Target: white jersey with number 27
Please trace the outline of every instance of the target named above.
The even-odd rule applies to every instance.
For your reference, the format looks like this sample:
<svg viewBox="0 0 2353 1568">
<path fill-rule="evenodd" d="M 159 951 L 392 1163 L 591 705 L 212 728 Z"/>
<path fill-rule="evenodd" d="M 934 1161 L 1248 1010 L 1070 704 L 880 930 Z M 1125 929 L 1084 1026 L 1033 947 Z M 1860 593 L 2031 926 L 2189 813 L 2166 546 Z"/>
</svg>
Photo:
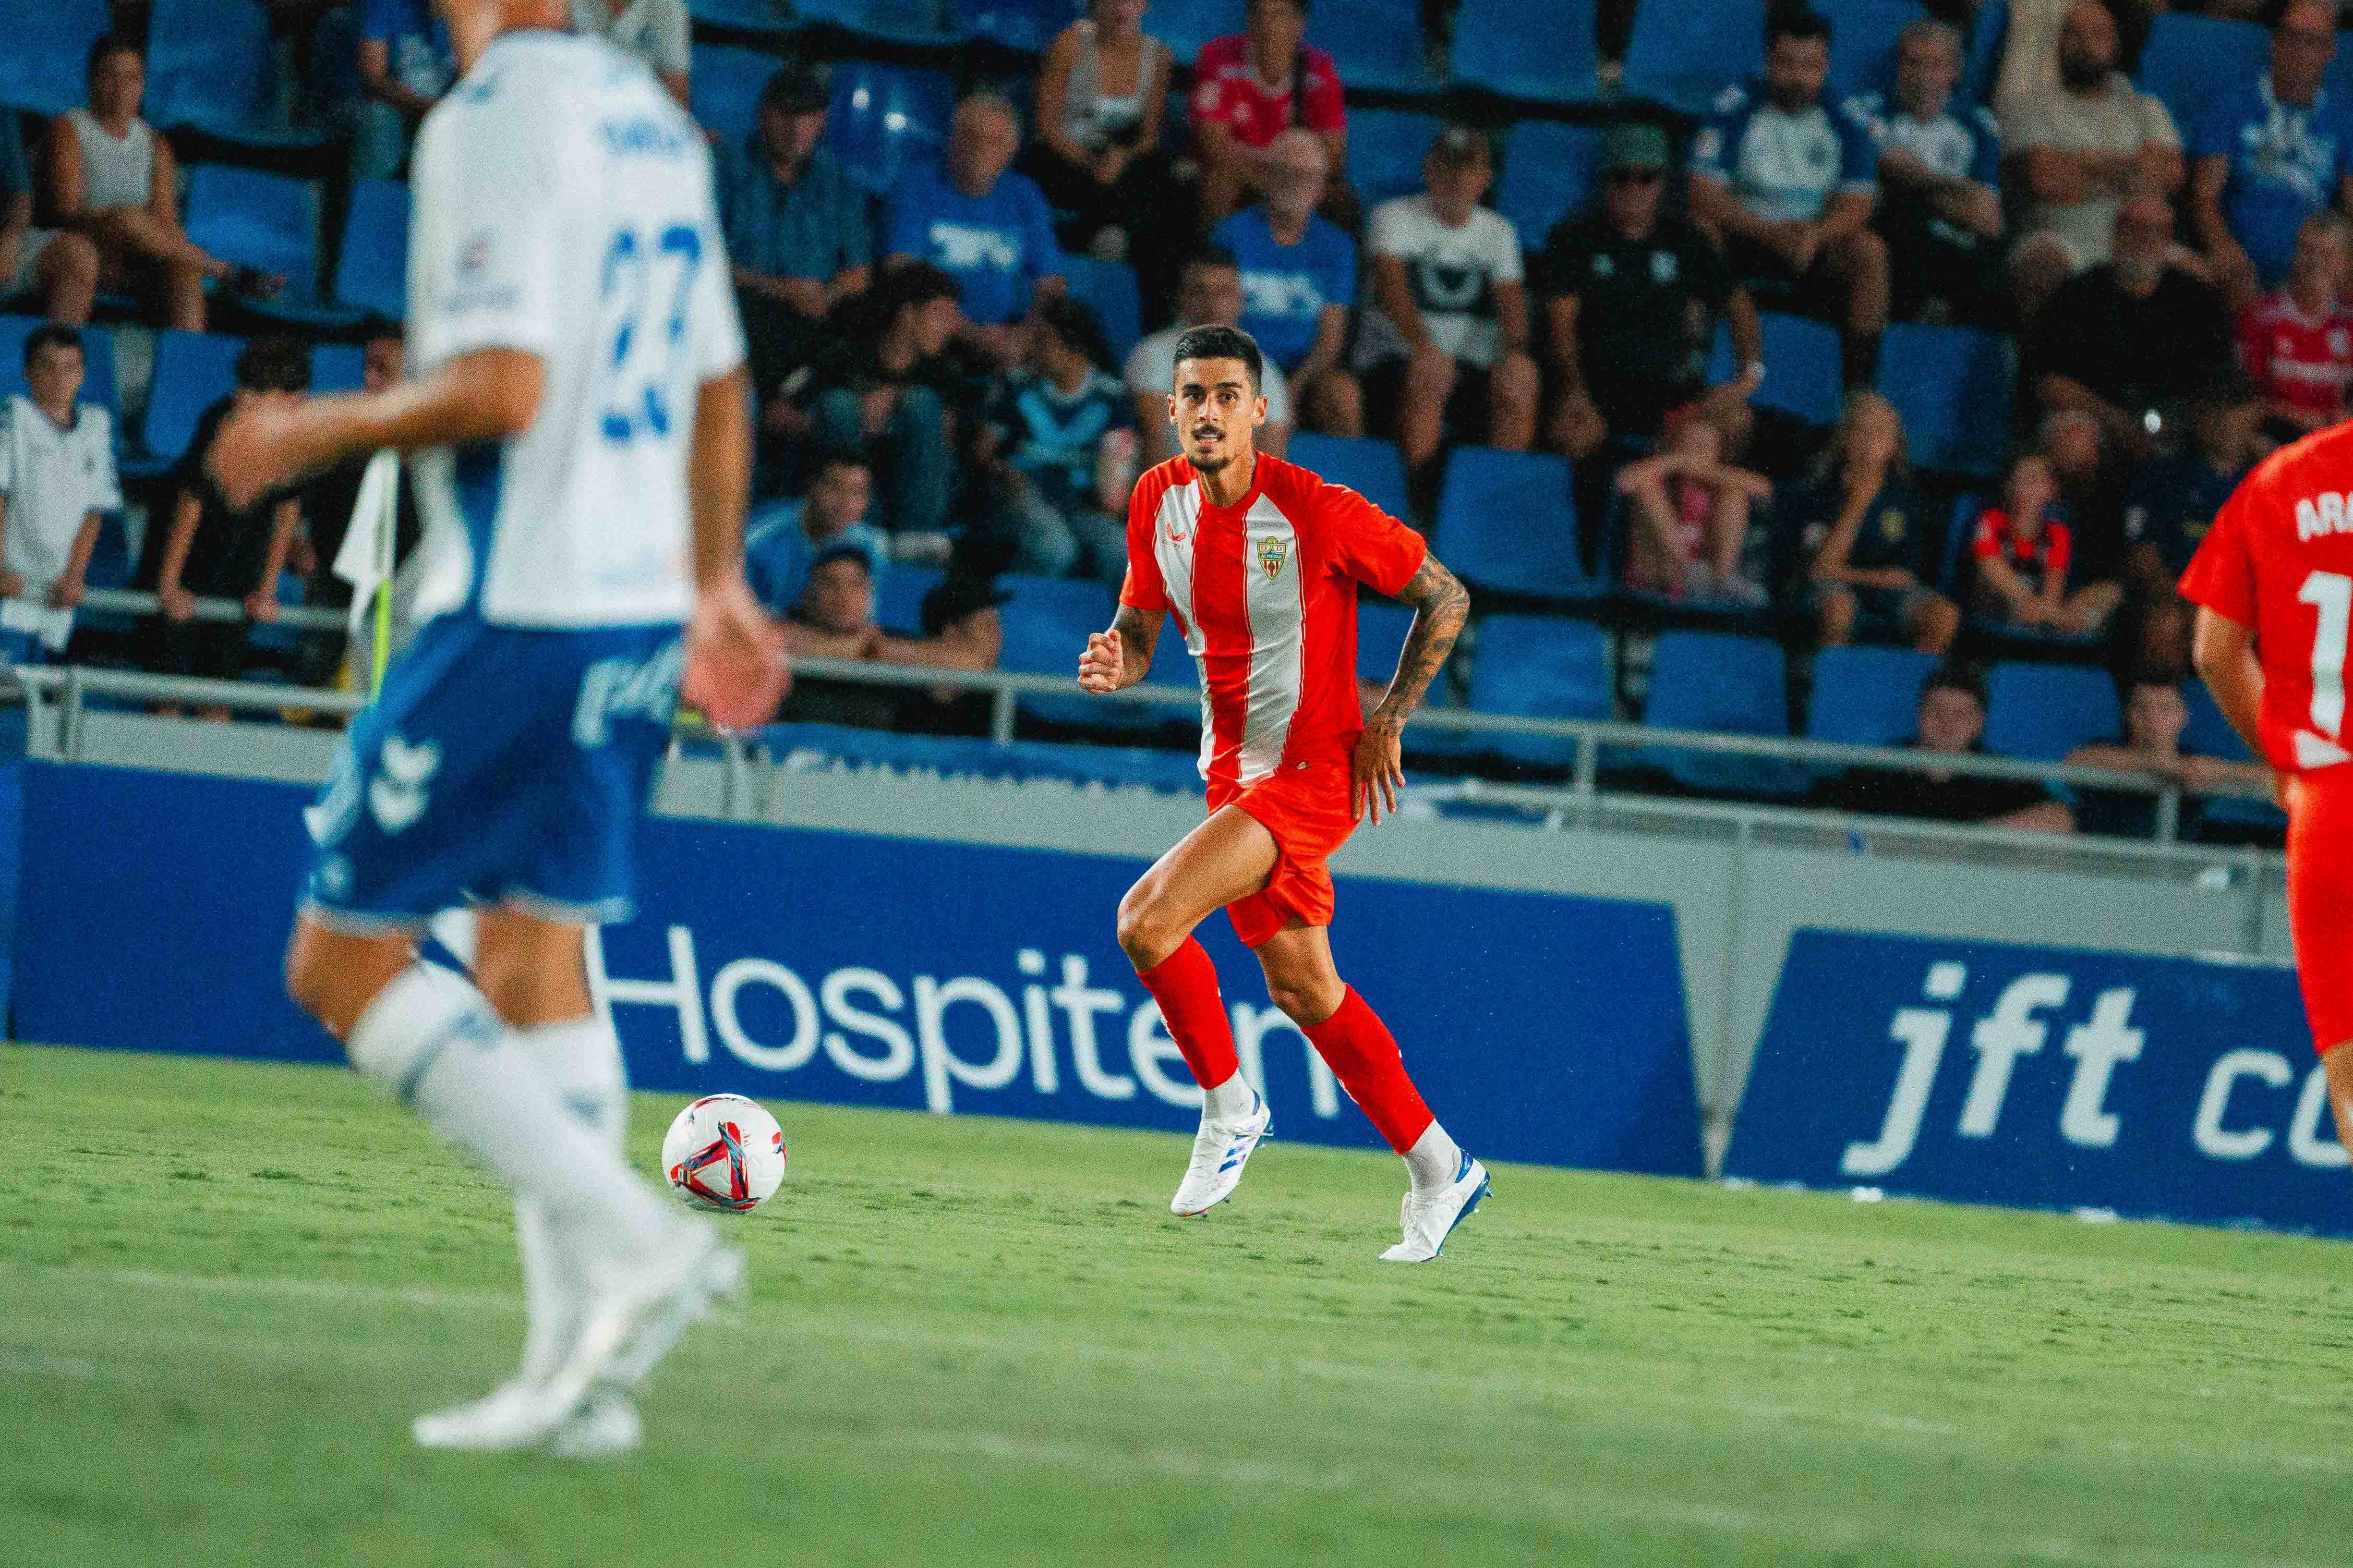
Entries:
<svg viewBox="0 0 2353 1568">
<path fill-rule="evenodd" d="M 425 120 L 413 156 L 407 331 L 409 374 L 419 376 L 476 350 L 513 349 L 537 355 L 546 367 L 543 398 L 532 427 L 514 438 L 420 453 L 415 473 L 429 531 L 419 613 L 476 612 L 492 625 L 557 628 L 680 622 L 691 612 L 689 464 L 698 388 L 742 364 L 744 350 L 712 195 L 709 157 L 701 132 L 644 67 L 598 40 L 536 30 L 502 34 Z"/>
</svg>

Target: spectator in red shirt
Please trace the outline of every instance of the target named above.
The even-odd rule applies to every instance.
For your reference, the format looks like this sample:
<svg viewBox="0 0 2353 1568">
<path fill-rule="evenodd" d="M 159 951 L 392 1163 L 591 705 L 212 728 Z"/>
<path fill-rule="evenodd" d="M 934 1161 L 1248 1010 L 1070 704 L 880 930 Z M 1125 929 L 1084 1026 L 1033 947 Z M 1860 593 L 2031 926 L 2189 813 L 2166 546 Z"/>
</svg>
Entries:
<svg viewBox="0 0 2353 1568">
<path fill-rule="evenodd" d="M 2330 211 L 2313 215 L 2300 228 L 2288 281 L 2279 289 L 2254 301 L 2239 313 L 2237 333 L 2240 357 L 2265 405 L 2265 432 L 2280 440 L 2294 439 L 2344 417 L 2348 378 L 2353 378 L 2353 314 L 2337 300 L 2353 261 L 2353 227 L 2342 215 Z"/>
<path fill-rule="evenodd" d="M 1330 54 L 1303 43 L 1309 0 L 1249 0 L 1245 32 L 1215 38 L 1204 45 L 1194 66 L 1191 112 L 1194 152 L 1199 163 L 1204 225 L 1214 225 L 1242 205 L 1261 184 L 1258 154 L 1281 132 L 1296 125 L 1316 133 L 1326 144 L 1328 167 L 1335 172 L 1323 207 L 1326 216 L 1353 230 L 1356 197 L 1338 174 L 1345 163 L 1345 117 L 1341 82 Z"/>
<path fill-rule="evenodd" d="M 2015 626 L 2080 634 L 2099 630 L 2122 601 L 2122 588 L 2113 581 L 2095 582 L 2069 593 L 2067 582 L 2074 551 L 2072 529 L 2055 513 L 2059 485 L 2048 458 L 2037 451 L 2021 453 L 2011 464 L 2000 508 L 1989 508 L 1979 514 L 1972 543 L 1977 576 L 1972 609 L 1981 617 Z"/>
</svg>

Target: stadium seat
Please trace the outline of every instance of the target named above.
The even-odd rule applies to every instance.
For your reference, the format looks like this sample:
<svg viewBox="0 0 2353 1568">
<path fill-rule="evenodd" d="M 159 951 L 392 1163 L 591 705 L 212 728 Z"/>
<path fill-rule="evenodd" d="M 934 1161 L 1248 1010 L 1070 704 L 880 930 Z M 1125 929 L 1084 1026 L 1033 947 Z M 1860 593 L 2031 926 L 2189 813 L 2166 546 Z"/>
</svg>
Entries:
<svg viewBox="0 0 2353 1568">
<path fill-rule="evenodd" d="M 1467 581 L 1489 590 L 1545 601 L 1586 601 L 1606 595 L 1607 580 L 1586 572 L 1581 561 L 1569 464 L 1556 456 L 1460 446 L 1448 458 L 1431 548 Z"/>
<path fill-rule="evenodd" d="M 1915 464 L 1924 469 L 1983 477 L 1997 473 L 2009 445 L 2012 394 L 2016 379 L 2014 349 L 2010 338 L 1964 328 L 1895 322 L 1884 333 L 1875 386 L 1900 415 Z"/>
<path fill-rule="evenodd" d="M 0 0 L 0 37 L 7 41 L 0 50 L 0 105 L 31 112 L 59 113 L 82 105 L 86 99 L 86 58 L 90 46 L 111 27 L 108 0 Z"/>
<path fill-rule="evenodd" d="M 1333 437 L 1303 432 L 1293 436 L 1286 451 L 1289 460 L 1319 474 L 1328 481 L 1351 488 L 1393 516 L 1409 520 L 1411 512 L 1404 468 L 1395 445 L 1378 438 Z"/>
<path fill-rule="evenodd" d="M 192 128 L 223 139 L 258 146 L 304 147 L 322 144 L 328 137 L 321 129 L 288 125 L 277 94 L 269 11 L 259 0 L 153 0 L 149 26 L 144 119 L 164 130 Z"/>
<path fill-rule="evenodd" d="M 1111 624 L 1114 609 L 1111 589 L 1097 580 L 1007 575 L 998 584 L 1011 595 L 1000 610 L 1004 637 L 998 668 L 1011 672 L 1071 676 L 1088 637 Z M 1061 724 L 1099 725 L 1104 722 L 1103 704 L 1073 689 L 1069 696 L 1022 696 L 1018 710 L 1033 717 Z M 1174 632 L 1164 627 L 1163 641 Z"/>
<path fill-rule="evenodd" d="M 1623 89 L 1627 97 L 1654 100 L 1687 113 L 1704 113 L 1726 85 L 1748 79 L 1762 71 L 1765 0 L 1642 0 L 1636 7 L 1624 63 Z"/>
<path fill-rule="evenodd" d="M 913 637 L 921 634 L 921 605 L 925 595 L 944 580 L 945 574 L 938 569 L 889 563 L 875 581 L 875 622 L 887 631 Z"/>
<path fill-rule="evenodd" d="M 825 142 L 844 163 L 853 178 L 871 192 L 886 191 L 904 167 L 936 162 L 944 145 L 955 97 L 951 79 L 937 71 L 843 59 L 832 69 L 830 110 Z"/>
<path fill-rule="evenodd" d="M 1592 195 L 1603 133 L 1596 128 L 1531 120 L 1514 126 L 1504 142 L 1502 172 L 1496 184 L 1494 205 L 1514 225 L 1524 250 L 1541 249 L 1553 225 L 1584 206 Z"/>
<path fill-rule="evenodd" d="M 781 34 L 789 33 L 799 25 L 791 14 L 790 0 L 690 0 L 689 10 L 692 22 L 710 27 L 732 32 Z"/>
<path fill-rule="evenodd" d="M 1060 266 L 1072 297 L 1092 308 L 1113 353 L 1113 363 L 1103 368 L 1116 378 L 1127 356 L 1143 335 L 1140 290 L 1134 269 L 1124 263 L 1103 261 L 1082 255 L 1065 254 Z"/>
<path fill-rule="evenodd" d="M 2194 134 L 2214 98 L 2235 84 L 2258 79 L 2268 69 L 2270 43 L 2266 30 L 2258 24 L 2168 12 L 2156 17 L 2140 57 L 2137 77 L 2140 88 L 2165 102 L 2185 141 Z"/>
<path fill-rule="evenodd" d="M 986 39 L 1025 54 L 1042 54 L 1060 30 L 1086 11 L 1080 0 L 953 0 L 950 15 L 966 36 Z"/>
<path fill-rule="evenodd" d="M 1826 89 L 1836 101 L 1855 94 L 1893 89 L 1895 46 L 1901 29 L 1928 14 L 1918 0 L 1815 0 L 1814 8 L 1831 21 L 1832 27 L 1831 63 Z"/>
<path fill-rule="evenodd" d="M 341 343 L 315 344 L 311 351 L 311 392 L 315 395 L 359 391 L 364 385 L 364 350 L 358 345 Z"/>
<path fill-rule="evenodd" d="M 1452 85 L 1482 89 L 1510 99 L 1549 104 L 1586 103 L 1597 97 L 1597 49 L 1593 0 L 1461 0 L 1454 15 L 1449 78 Z"/>
<path fill-rule="evenodd" d="M 1440 84 L 1430 67 L 1420 0 L 1316 0 L 1308 14 L 1306 42 L 1327 50 L 1333 57 L 1339 79 L 1350 89 L 1415 95 L 1435 94 Z"/>
<path fill-rule="evenodd" d="M 722 46 L 697 44 L 692 46 L 690 70 L 690 107 L 696 121 L 723 142 L 739 142 L 754 130 L 760 94 L 781 63 L 777 57 L 762 51 Z"/>
<path fill-rule="evenodd" d="M 1373 108 L 1351 109 L 1348 115 L 1345 168 L 1348 178 L 1367 209 L 1387 200 L 1420 192 L 1423 187 L 1422 163 L 1443 122 L 1438 115 L 1413 110 Z"/>
<path fill-rule="evenodd" d="M 79 400 L 105 407 L 113 417 L 118 446 L 123 439 L 113 331 L 103 327 L 84 327 L 78 330 L 84 349 L 85 380 Z M 47 323 L 40 318 L 0 314 L 0 398 L 29 393 L 23 375 L 25 342 L 32 331 Z"/>
<path fill-rule="evenodd" d="M 2183 751 L 2234 762 L 2255 761 L 2253 753 L 2226 720 L 2203 682 L 2193 679 L 2183 682 L 2182 694 L 2189 714 L 2180 742 Z M 2272 801 L 2235 796 L 2217 796 L 2200 801 L 2196 807 L 2198 826 L 2243 829 L 2284 830 L 2286 817 Z"/>
<path fill-rule="evenodd" d="M 795 16 L 800 24 L 830 26 L 860 37 L 910 46 L 946 46 L 965 41 L 970 36 L 938 0 L 793 0 Z"/>
<path fill-rule="evenodd" d="M 1915 736 L 1920 691 L 1938 662 L 1937 656 L 1908 648 L 1872 646 L 1822 647 L 1816 657 L 1806 734 L 1810 739 L 1850 744 L 1878 746 L 1901 744 Z"/>
<path fill-rule="evenodd" d="M 244 340 L 229 336 L 166 331 L 157 333 L 150 399 L 142 429 L 142 458 L 135 465 L 125 465 L 137 472 L 154 473 L 172 467 L 185 452 L 207 405 L 235 389 L 234 361 L 245 346 Z"/>
<path fill-rule="evenodd" d="M 189 239 L 218 258 L 284 275 L 288 281 L 280 299 L 264 305 L 282 305 L 298 313 L 318 306 L 320 193 L 311 182 L 229 164 L 206 163 L 191 170 L 186 179 L 185 227 Z"/>
<path fill-rule="evenodd" d="M 1417 613 L 1402 605 L 1360 597 L 1358 612 L 1356 671 L 1359 679 L 1386 686 L 1395 676 L 1402 649 Z M 1433 685 L 1444 685 L 1443 673 Z"/>
<path fill-rule="evenodd" d="M 1557 617 L 1505 615 L 1487 617 L 1479 624 L 1468 705 L 1475 711 L 1541 719 L 1607 721 L 1613 717 L 1608 637 L 1602 628 L 1590 623 Z M 1574 766 L 1577 743 L 1566 738 L 1493 732 L 1474 737 L 1482 752 L 1533 766 L 1565 769 Z"/>
<path fill-rule="evenodd" d="M 1661 728 L 1772 737 L 1788 736 L 1785 658 L 1780 645 L 1765 638 L 1727 633 L 1677 630 L 1661 634 L 1654 644 L 1645 723 Z M 1642 760 L 1689 788 L 1707 792 L 1782 796 L 1801 793 L 1810 784 L 1809 772 L 1798 764 L 1768 759 L 1652 747 L 1643 748 Z"/>
<path fill-rule="evenodd" d="M 391 181 L 364 181 L 353 188 L 334 280 L 334 297 L 341 305 L 395 321 L 406 314 L 405 263 L 408 247 L 409 195 L 406 184 Z"/>
<path fill-rule="evenodd" d="M 2008 34 L 2009 14 L 2008 0 L 1983 0 L 1974 14 L 1968 35 L 1963 72 L 1956 90 L 1956 105 L 1968 107 L 1983 106 L 1989 101 Z"/>
<path fill-rule="evenodd" d="M 1809 424 L 1825 426 L 1836 423 L 1843 405 L 1840 332 L 1835 328 L 1810 319 L 1775 311 L 1761 311 L 1760 315 L 1767 374 L 1753 403 L 1759 406 L 1775 409 Z M 1710 382 L 1727 381 L 1733 374 L 1732 349 L 1728 327 L 1720 325 L 1707 372 Z"/>
<path fill-rule="evenodd" d="M 1155 0 L 1145 16 L 1143 30 L 1168 44 L 1179 67 L 1190 69 L 1202 46 L 1213 37 L 1242 32 L 1245 19 L 1245 0 Z M 1314 26 L 1314 13 L 1310 12 L 1310 26 Z"/>
<path fill-rule="evenodd" d="M 2006 661 L 1996 663 L 1989 676 L 1985 747 L 1997 754 L 2054 763 L 2080 745 L 2116 739 L 2122 733 L 2122 716 L 2114 680 L 2105 670 L 2087 666 Z"/>
</svg>

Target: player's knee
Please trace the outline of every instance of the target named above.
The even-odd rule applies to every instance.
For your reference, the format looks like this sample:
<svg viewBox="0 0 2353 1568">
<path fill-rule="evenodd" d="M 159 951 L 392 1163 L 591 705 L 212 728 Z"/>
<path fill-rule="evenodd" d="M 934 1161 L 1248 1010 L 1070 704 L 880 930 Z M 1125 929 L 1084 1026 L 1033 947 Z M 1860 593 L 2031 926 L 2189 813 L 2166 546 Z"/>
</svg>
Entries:
<svg viewBox="0 0 2353 1568">
<path fill-rule="evenodd" d="M 1154 890 L 1145 882 L 1139 882 L 1130 889 L 1120 903 L 1116 919 L 1116 940 L 1140 974 L 1156 967 L 1181 943 L 1183 933 L 1176 931 Z"/>
<path fill-rule="evenodd" d="M 1303 1029 L 1321 1024 L 1337 1011 L 1345 996 L 1345 987 L 1334 976 L 1268 976 L 1269 997 L 1280 1011 Z"/>
</svg>

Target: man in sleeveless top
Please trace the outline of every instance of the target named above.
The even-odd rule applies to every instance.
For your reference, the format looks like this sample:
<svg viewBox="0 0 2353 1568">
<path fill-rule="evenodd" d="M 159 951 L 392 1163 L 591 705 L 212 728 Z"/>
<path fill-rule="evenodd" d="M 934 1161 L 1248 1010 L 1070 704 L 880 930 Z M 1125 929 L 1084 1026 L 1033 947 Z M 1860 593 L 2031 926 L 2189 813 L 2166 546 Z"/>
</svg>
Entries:
<svg viewBox="0 0 2353 1568">
<path fill-rule="evenodd" d="M 111 291 L 134 293 L 157 305 L 164 326 L 193 332 L 206 328 L 206 284 L 216 282 L 239 293 L 266 298 L 282 288 L 286 279 L 216 258 L 189 240 L 179 221 L 176 162 L 169 143 L 140 117 L 145 68 L 142 49 L 126 36 L 109 35 L 92 45 L 88 62 L 88 105 L 51 119 L 41 173 L 41 205 L 56 227 L 86 237 L 97 246 L 100 261 L 99 286 Z"/>
<path fill-rule="evenodd" d="M 21 296 L 37 297 L 42 312 L 54 321 L 77 326 L 88 322 L 99 271 L 98 251 L 86 237 L 33 226 L 33 184 L 16 114 L 0 111 L 0 302 L 13 303 Z"/>
</svg>

